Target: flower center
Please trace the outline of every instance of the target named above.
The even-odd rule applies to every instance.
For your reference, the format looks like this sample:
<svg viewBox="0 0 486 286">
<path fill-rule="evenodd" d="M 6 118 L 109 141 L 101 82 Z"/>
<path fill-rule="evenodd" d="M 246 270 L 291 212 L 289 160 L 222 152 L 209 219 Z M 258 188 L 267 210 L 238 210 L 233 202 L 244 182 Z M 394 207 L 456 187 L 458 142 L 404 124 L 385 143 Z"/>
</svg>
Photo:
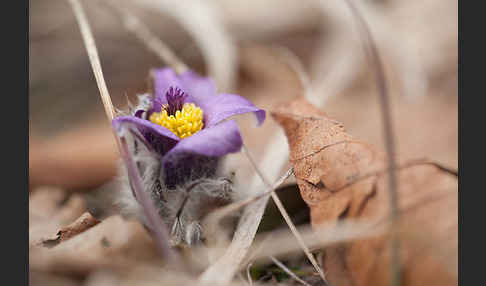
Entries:
<svg viewBox="0 0 486 286">
<path fill-rule="evenodd" d="M 168 104 L 164 105 L 161 112 L 155 112 L 151 114 L 149 120 L 153 123 L 166 127 L 180 138 L 183 139 L 192 135 L 199 131 L 203 128 L 203 110 L 192 103 L 183 103 L 185 95 L 180 89 L 176 88 L 175 93 L 171 86 L 166 95 Z"/>
</svg>

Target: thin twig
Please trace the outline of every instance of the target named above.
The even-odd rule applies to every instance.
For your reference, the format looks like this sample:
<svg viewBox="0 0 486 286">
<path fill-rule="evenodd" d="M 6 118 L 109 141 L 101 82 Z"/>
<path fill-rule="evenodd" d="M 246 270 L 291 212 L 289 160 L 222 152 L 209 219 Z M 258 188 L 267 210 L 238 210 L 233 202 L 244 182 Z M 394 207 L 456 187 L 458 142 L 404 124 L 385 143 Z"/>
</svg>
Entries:
<svg viewBox="0 0 486 286">
<path fill-rule="evenodd" d="M 387 84 L 383 66 L 380 56 L 373 37 L 367 23 L 352 1 L 346 0 L 345 2 L 351 11 L 357 21 L 358 28 L 361 30 L 364 36 L 363 38 L 367 55 L 371 63 L 374 68 L 376 80 L 378 87 L 382 118 L 389 172 L 389 181 L 390 203 L 391 209 L 390 214 L 392 222 L 392 228 L 395 228 L 399 220 L 398 199 L 398 182 L 394 168 L 396 159 L 395 156 L 395 146 L 392 122 L 391 110 L 389 100 L 389 96 Z M 398 231 L 392 231 L 391 245 L 392 249 L 391 266 L 392 275 L 391 282 L 391 286 L 397 286 L 401 284 L 400 248 L 399 240 L 397 236 Z"/>
<path fill-rule="evenodd" d="M 224 283 L 228 283 L 247 253 L 253 241 L 269 198 L 267 195 L 263 198 L 246 207 L 241 216 L 237 228 L 233 237 L 233 240 L 225 253 L 217 262 L 212 265 L 201 275 L 200 280 Z M 281 169 L 288 161 L 288 146 L 285 144 L 286 140 L 284 133 L 278 130 L 272 137 L 266 146 L 263 157 L 261 161 L 262 165 L 268 167 L 268 171 L 267 176 L 271 179 L 276 178 Z M 309 87 L 306 81 L 307 76 L 302 77 L 303 70 L 295 70 L 296 66 L 295 61 L 299 61 L 297 57 L 289 58 L 290 50 L 286 53 L 280 53 L 281 57 L 297 75 L 302 84 L 302 89 L 306 90 Z M 253 190 L 257 187 L 261 180 L 258 175 L 254 175 L 248 185 L 249 191 Z"/>
<path fill-rule="evenodd" d="M 181 60 L 177 56 L 169 47 L 148 28 L 145 24 L 118 1 L 106 0 L 101 3 L 104 3 L 117 13 L 122 21 L 125 28 L 132 33 L 145 45 L 147 49 L 155 54 L 165 63 L 176 71 L 179 75 L 188 69 L 187 65 Z"/>
<path fill-rule="evenodd" d="M 97 84 L 99 89 L 105 112 L 110 122 L 115 116 L 115 112 L 104 78 L 94 38 L 92 34 L 91 29 L 83 8 L 78 0 L 68 0 L 71 5 L 80 29 L 84 44 L 86 48 L 93 72 L 95 76 Z"/>
<path fill-rule="evenodd" d="M 279 210 L 284 219 L 288 225 L 291 231 L 297 240 L 302 249 L 313 266 L 319 274 L 323 280 L 323 281 L 327 283 L 324 273 L 320 267 L 312 254 L 309 250 L 300 234 L 295 226 L 278 196 L 275 192 L 271 192 L 271 196 L 275 204 Z M 271 185 L 257 166 L 255 162 L 244 145 L 243 146 L 242 150 L 244 154 L 245 154 L 255 171 L 264 183 L 266 186 L 270 187 Z"/>
<path fill-rule="evenodd" d="M 222 208 L 213 212 L 208 216 L 207 221 L 212 223 L 207 223 L 208 227 L 214 226 L 218 219 L 244 206 L 248 205 L 240 219 L 236 230 L 232 242 L 222 257 L 221 257 L 201 274 L 199 280 L 205 282 L 211 282 L 215 284 L 227 284 L 231 279 L 246 255 L 252 243 L 262 216 L 269 198 L 268 192 L 272 192 L 288 178 L 293 172 L 292 167 L 266 192 L 255 197 L 250 198 L 242 202 L 235 203 Z M 254 204 L 247 205 L 251 202 Z"/>
<path fill-rule="evenodd" d="M 279 267 L 290 276 L 295 280 L 300 283 L 306 286 L 312 286 L 300 278 L 294 273 L 289 269 L 282 263 L 274 257 L 273 256 L 269 256 L 269 257 L 272 261 L 275 264 Z"/>
<path fill-rule="evenodd" d="M 411 167 L 422 165 L 431 165 L 436 167 L 441 170 L 449 173 L 453 175 L 457 176 L 454 171 L 446 168 L 435 162 L 429 161 L 425 159 L 418 159 L 416 160 L 412 160 L 399 165 L 393 167 L 393 170 L 399 170 Z M 338 192 L 355 184 L 366 179 L 376 176 L 380 176 L 389 172 L 391 170 L 388 168 L 384 169 L 364 174 L 358 177 L 352 181 L 347 183 L 340 187 L 333 189 L 329 189 L 330 192 L 334 193 Z"/>
<path fill-rule="evenodd" d="M 250 286 L 253 286 L 253 283 L 252 278 L 250 273 L 250 269 L 253 264 L 251 261 L 250 264 L 249 262 L 246 269 L 248 282 Z"/>
<path fill-rule="evenodd" d="M 201 52 L 207 64 L 208 73 L 216 82 L 216 86 L 217 90 L 227 91 L 232 90 L 236 81 L 237 51 L 236 45 L 230 33 L 226 31 L 225 26 L 222 22 L 221 10 L 213 1 L 183 0 L 174 1 L 170 0 L 137 0 L 132 2 L 133 4 L 150 9 L 165 16 L 168 15 L 177 20 L 180 25 L 191 35 Z"/>
<path fill-rule="evenodd" d="M 311 82 L 308 75 L 305 71 L 303 64 L 300 60 L 299 57 L 288 48 L 280 45 L 275 45 L 277 46 L 272 47 L 279 53 L 281 57 L 285 59 L 287 63 L 293 70 L 297 75 L 304 91 L 307 97 L 311 96 L 312 90 Z"/>
<path fill-rule="evenodd" d="M 282 176 L 270 187 L 266 188 L 266 190 L 258 195 L 250 197 L 244 200 L 233 203 L 217 209 L 210 213 L 205 220 L 204 224 L 208 225 L 208 227 L 216 225 L 220 219 L 225 217 L 231 213 L 233 213 L 250 204 L 251 203 L 271 194 L 273 192 L 290 177 L 293 173 L 293 168 L 291 168 Z"/>
</svg>

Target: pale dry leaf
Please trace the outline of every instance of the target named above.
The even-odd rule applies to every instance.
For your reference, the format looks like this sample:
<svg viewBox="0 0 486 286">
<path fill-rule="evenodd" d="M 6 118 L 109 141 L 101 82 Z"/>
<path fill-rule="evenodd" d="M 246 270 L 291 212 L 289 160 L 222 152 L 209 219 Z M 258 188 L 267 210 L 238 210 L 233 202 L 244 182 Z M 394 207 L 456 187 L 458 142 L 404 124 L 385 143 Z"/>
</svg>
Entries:
<svg viewBox="0 0 486 286">
<path fill-rule="evenodd" d="M 89 212 L 85 212 L 77 219 L 72 223 L 62 228 L 57 232 L 55 236 L 49 239 L 44 241 L 44 245 L 49 244 L 54 245 L 69 239 L 78 234 L 86 230 L 99 223 L 100 221 L 93 217 Z"/>
<path fill-rule="evenodd" d="M 357 140 L 345 132 L 344 127 L 310 104 L 302 97 L 283 104 L 271 113 L 284 129 L 290 146 L 290 159 L 303 198 L 311 209 L 311 220 L 313 227 L 317 230 L 321 224 L 337 224 L 344 219 L 354 219 L 385 220 L 389 213 L 389 204 L 385 154 L 372 146 Z M 457 260 L 457 177 L 436 165 L 426 161 L 417 161 L 413 163 L 400 163 L 395 168 L 399 181 L 399 206 L 401 217 L 399 225 L 403 278 L 402 285 L 457 285 L 457 270 L 454 266 Z M 382 235 L 375 238 L 363 239 L 325 249 L 324 267 L 331 285 L 388 285 L 390 278 L 390 251 L 388 245 L 389 235 Z"/>
<path fill-rule="evenodd" d="M 142 224 L 137 221 L 124 220 L 119 216 L 113 216 L 104 220 L 100 223 L 52 248 L 37 248 L 30 252 L 30 266 L 32 270 L 44 272 L 71 275 L 78 277 L 84 277 L 94 271 L 104 268 L 123 270 L 139 263 L 152 262 L 159 257 L 154 241 Z"/>
<path fill-rule="evenodd" d="M 71 223 L 86 211 L 86 204 L 83 198 L 78 194 L 71 195 L 67 201 L 63 203 L 66 193 L 57 189 L 45 188 L 41 188 L 33 193 L 29 200 L 29 248 L 42 247 L 43 241 L 47 240 L 62 227 Z"/>
</svg>

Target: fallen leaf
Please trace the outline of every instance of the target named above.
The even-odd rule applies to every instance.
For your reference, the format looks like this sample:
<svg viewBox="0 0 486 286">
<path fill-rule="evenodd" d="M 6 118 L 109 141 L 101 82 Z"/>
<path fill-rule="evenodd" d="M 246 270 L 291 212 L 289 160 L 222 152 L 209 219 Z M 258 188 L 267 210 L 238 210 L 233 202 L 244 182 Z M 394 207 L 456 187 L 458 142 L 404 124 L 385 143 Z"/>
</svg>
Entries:
<svg viewBox="0 0 486 286">
<path fill-rule="evenodd" d="M 132 220 L 125 220 L 120 216 L 111 216 L 101 222 L 81 233 L 51 248 L 42 247 L 33 249 L 30 253 L 30 266 L 32 270 L 47 273 L 60 274 L 78 277 L 84 277 L 94 271 L 104 268 L 122 270 L 149 261 L 153 261 L 159 257 L 155 244 L 151 236 L 140 222 Z"/>
<path fill-rule="evenodd" d="M 86 230 L 101 222 L 94 217 L 88 212 L 86 212 L 82 215 L 72 223 L 67 226 L 63 227 L 58 231 L 54 237 L 43 241 L 43 244 L 47 246 L 48 245 L 54 246 L 63 241 L 67 240 L 76 235 Z"/>
<path fill-rule="evenodd" d="M 316 228 L 323 224 L 336 224 L 345 219 L 366 219 L 372 221 L 386 220 L 390 212 L 385 154 L 370 145 L 355 139 L 345 131 L 343 126 L 300 97 L 284 104 L 274 110 L 272 115 L 284 129 L 290 148 L 290 161 L 293 166 L 300 193 L 310 208 L 312 226 Z M 457 251 L 458 247 L 457 232 L 457 176 L 450 171 L 426 160 L 418 160 L 410 162 L 399 162 L 395 168 L 397 174 L 400 217 L 400 243 L 402 274 L 402 285 L 457 285 Z M 389 285 L 391 280 L 390 271 L 390 260 L 389 235 L 382 235 L 369 239 L 363 239 L 325 249 L 323 263 L 327 277 L 332 285 Z"/>
<path fill-rule="evenodd" d="M 52 238 L 52 234 L 55 233 L 64 226 L 70 224 L 86 211 L 86 204 L 84 199 L 78 194 L 73 194 L 68 197 L 69 194 L 61 190 L 53 188 L 40 188 L 31 194 L 29 200 L 29 247 L 42 247 L 44 241 Z M 68 198 L 64 203 L 67 196 Z"/>
</svg>

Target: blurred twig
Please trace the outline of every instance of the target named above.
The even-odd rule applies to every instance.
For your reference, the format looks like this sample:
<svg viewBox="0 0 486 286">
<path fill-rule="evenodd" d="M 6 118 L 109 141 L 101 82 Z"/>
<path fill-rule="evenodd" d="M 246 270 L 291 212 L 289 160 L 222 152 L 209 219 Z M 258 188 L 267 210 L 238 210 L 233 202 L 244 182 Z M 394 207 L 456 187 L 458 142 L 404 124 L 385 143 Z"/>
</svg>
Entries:
<svg viewBox="0 0 486 286">
<path fill-rule="evenodd" d="M 396 159 L 395 150 L 395 142 L 393 130 L 392 120 L 388 89 L 382 61 L 370 30 L 365 20 L 357 8 L 351 0 L 346 0 L 345 2 L 351 11 L 356 20 L 358 26 L 362 33 L 366 51 L 369 59 L 374 68 L 376 81 L 378 88 L 381 107 L 381 111 L 387 156 L 388 163 L 390 202 L 391 209 L 390 214 L 392 222 L 392 228 L 395 228 L 399 220 L 398 199 L 398 182 L 394 167 Z M 400 246 L 397 231 L 392 231 L 391 247 L 392 247 L 391 269 L 392 273 L 391 284 L 393 286 L 401 285 Z"/>
<path fill-rule="evenodd" d="M 282 263 L 274 257 L 273 256 L 269 256 L 273 263 L 277 265 L 279 267 L 286 273 L 290 276 L 295 280 L 300 283 L 306 286 L 310 286 L 311 285 L 301 279 L 294 273 L 289 269 Z"/>
<path fill-rule="evenodd" d="M 240 220 L 232 242 L 222 257 L 221 257 L 201 274 L 200 281 L 222 284 L 228 283 L 231 279 L 246 255 L 253 241 L 267 203 L 269 198 L 267 192 L 272 192 L 288 178 L 293 173 L 293 169 L 289 169 L 286 173 L 271 186 L 268 191 L 255 197 L 250 198 L 242 202 L 237 202 L 222 208 L 211 213 L 207 219 L 209 225 L 214 227 L 217 219 L 246 205 L 250 202 L 255 202 L 244 209 L 244 214 Z"/>
<path fill-rule="evenodd" d="M 147 8 L 166 16 L 170 16 L 177 20 L 187 31 L 192 36 L 204 57 L 209 73 L 214 79 L 218 90 L 228 91 L 232 89 L 236 80 L 236 75 L 237 53 L 236 46 L 232 37 L 226 30 L 221 18 L 221 11 L 210 1 L 184 0 L 173 1 L 169 0 L 139 0 L 131 2 L 139 6 Z"/>
<path fill-rule="evenodd" d="M 189 69 L 186 64 L 181 60 L 177 56 L 164 42 L 160 39 L 143 23 L 132 13 L 120 3 L 112 0 L 106 0 L 102 2 L 116 12 L 122 21 L 125 28 L 136 36 L 146 47 L 160 58 L 164 62 L 175 70 L 179 74 Z"/>
<path fill-rule="evenodd" d="M 68 0 L 72 7 L 75 16 L 79 26 L 92 68 L 100 93 L 101 98 L 104 106 L 106 115 L 110 121 L 114 118 L 115 114 L 114 108 L 105 82 L 94 38 L 91 31 L 88 21 L 83 8 L 78 0 Z"/>
<path fill-rule="evenodd" d="M 273 200 L 275 204 L 279 210 L 282 216 L 288 225 L 292 233 L 295 237 L 300 246 L 315 269 L 324 281 L 327 283 L 327 281 L 323 272 L 312 254 L 295 226 L 278 196 L 274 191 L 271 194 Z M 255 171 L 267 187 L 271 187 L 270 183 L 259 169 L 251 156 L 245 146 L 243 146 L 243 151 L 250 162 Z"/>
</svg>

